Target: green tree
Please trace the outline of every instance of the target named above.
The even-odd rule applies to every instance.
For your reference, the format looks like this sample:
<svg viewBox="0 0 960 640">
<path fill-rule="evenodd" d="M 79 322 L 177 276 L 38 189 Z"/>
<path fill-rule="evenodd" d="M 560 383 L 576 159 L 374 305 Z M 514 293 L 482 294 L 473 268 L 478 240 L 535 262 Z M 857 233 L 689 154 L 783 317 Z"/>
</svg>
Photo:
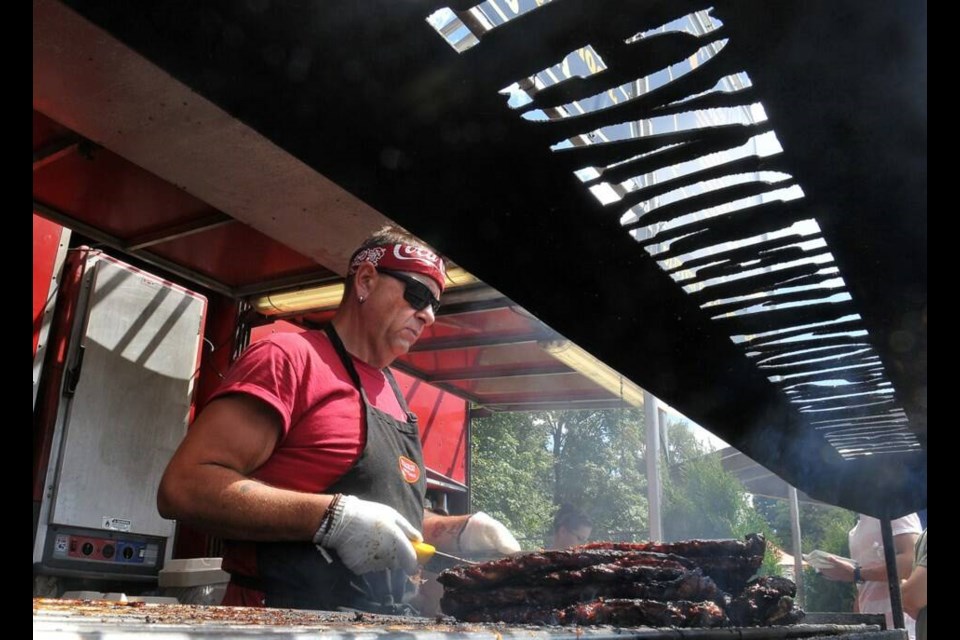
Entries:
<svg viewBox="0 0 960 640">
<path fill-rule="evenodd" d="M 566 501 L 578 506 L 590 515 L 594 521 L 594 538 L 622 537 L 626 535 L 634 537 L 648 528 L 644 451 L 643 412 L 625 408 L 615 410 L 550 412 L 544 417 L 552 427 L 552 446 L 554 466 L 554 504 L 558 506 Z"/>
<path fill-rule="evenodd" d="M 748 533 L 762 532 L 769 536 L 771 529 L 752 505 L 749 496 L 735 476 L 724 470 L 718 455 L 706 454 L 671 467 L 663 479 L 664 498 L 662 507 L 665 537 L 670 540 L 702 538 L 740 538 Z"/>
<path fill-rule="evenodd" d="M 544 544 L 557 507 L 567 501 L 586 511 L 594 521 L 593 539 L 639 540 L 649 538 L 644 417 L 642 410 L 627 408 L 614 410 L 560 411 L 497 414 L 473 421 L 471 442 L 473 506 L 504 520 L 527 550 Z M 734 476 L 723 471 L 718 457 L 709 455 L 683 422 L 675 421 L 667 426 L 666 457 L 675 464 L 664 475 L 664 498 L 663 513 L 667 539 L 716 538 L 740 537 L 759 530 L 769 535 L 769 525 L 753 508 L 750 499 Z"/>
<path fill-rule="evenodd" d="M 803 505 L 801 509 L 801 533 L 802 547 L 805 552 L 818 548 L 846 557 L 850 557 L 848 532 L 856 524 L 856 514 L 842 508 L 824 505 Z M 827 580 L 810 567 L 804 570 L 804 588 L 806 599 L 806 608 L 810 611 L 839 612 L 852 611 L 856 595 L 856 588 L 852 584 Z"/>
<path fill-rule="evenodd" d="M 707 446 L 698 441 L 687 420 L 673 417 L 665 416 L 661 418 L 666 436 L 664 440 L 665 455 L 667 466 L 681 465 L 690 460 L 697 459 L 711 452 Z"/>
<path fill-rule="evenodd" d="M 664 536 L 667 540 L 731 538 L 741 539 L 751 533 L 762 533 L 768 541 L 768 550 L 773 545 L 780 546 L 780 538 L 754 506 L 752 497 L 734 475 L 724 470 L 719 456 L 696 439 L 685 420 L 668 421 L 667 456 L 670 463 L 664 476 L 662 513 Z M 775 554 L 767 553 L 760 574 L 781 574 Z"/>
<path fill-rule="evenodd" d="M 856 523 L 856 514 L 838 507 L 802 502 L 799 506 L 799 518 L 801 533 L 801 549 L 805 554 L 817 548 L 849 558 L 848 532 Z M 850 584 L 826 580 L 810 567 L 804 569 L 805 609 L 812 612 L 841 612 L 852 611 L 856 589 Z M 771 528 L 787 540 L 791 540 L 791 529 L 788 503 L 784 500 L 758 497 L 755 501 L 759 511 L 770 524 Z"/>
<path fill-rule="evenodd" d="M 609 537 L 610 532 L 644 532 L 647 528 L 647 515 L 642 413 L 628 409 L 587 411 L 551 411 L 522 414 L 501 414 L 474 420 L 472 427 L 472 483 L 474 507 L 503 518 L 526 549 L 544 544 L 557 508 L 566 501 L 578 506 L 594 519 L 594 538 Z"/>
<path fill-rule="evenodd" d="M 546 427 L 531 414 L 521 413 L 502 413 L 473 421 L 471 437 L 471 486 L 473 509 L 485 511 L 504 522 L 527 550 L 541 546 L 542 532 L 553 514 L 552 460 L 547 446 L 549 439 Z"/>
<path fill-rule="evenodd" d="M 626 408 L 614 410 L 503 413 L 472 421 L 471 449 L 473 509 L 483 510 L 503 521 L 515 534 L 525 550 L 532 550 L 545 544 L 555 511 L 565 501 L 584 509 L 595 520 L 593 539 L 639 540 L 649 537 L 644 419 L 642 411 Z M 741 538 L 751 532 L 762 532 L 769 542 L 782 548 L 792 538 L 787 502 L 748 495 L 735 476 L 724 471 L 719 456 L 696 440 L 685 420 L 672 420 L 667 423 L 662 480 L 664 537 L 668 540 L 703 538 Z M 847 532 L 855 524 L 855 515 L 844 509 L 802 502 L 800 514 L 804 553 L 816 548 L 848 556 Z M 808 569 L 805 573 L 806 608 L 811 611 L 850 611 L 855 593 L 851 585 L 827 581 Z M 760 573 L 779 573 L 776 556 L 769 552 Z"/>
</svg>

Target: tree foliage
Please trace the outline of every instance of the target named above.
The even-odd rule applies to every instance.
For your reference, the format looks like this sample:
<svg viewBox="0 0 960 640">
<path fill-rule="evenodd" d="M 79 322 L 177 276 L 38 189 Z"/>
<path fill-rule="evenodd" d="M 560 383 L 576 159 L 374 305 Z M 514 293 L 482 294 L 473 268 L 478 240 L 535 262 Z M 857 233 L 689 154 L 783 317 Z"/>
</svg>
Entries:
<svg viewBox="0 0 960 640">
<path fill-rule="evenodd" d="M 664 527 L 664 537 L 669 540 L 732 538 L 743 538 L 747 533 L 762 532 L 770 539 L 770 528 L 753 506 L 741 483 L 734 476 L 723 469 L 719 456 L 706 454 L 700 445 L 696 445 L 693 451 L 686 452 L 684 461 L 670 467 L 664 478 L 663 487 L 664 498 L 662 508 Z M 700 456 L 694 455 L 699 450 Z"/>
<path fill-rule="evenodd" d="M 474 510 L 483 510 L 504 522 L 526 549 L 538 547 L 543 528 L 552 516 L 553 492 L 553 460 L 548 448 L 549 436 L 544 425 L 532 419 L 531 414 L 503 413 L 474 421 L 471 437 L 471 489 Z"/>
<path fill-rule="evenodd" d="M 484 510 L 505 523 L 514 532 L 524 549 L 532 550 L 546 545 L 554 513 L 564 501 L 580 507 L 594 520 L 593 539 L 638 540 L 649 538 L 644 412 L 627 408 L 615 410 L 505 413 L 473 420 L 471 442 L 471 484 L 474 510 Z M 672 420 L 663 431 L 662 504 L 664 539 L 671 540 L 702 538 L 743 538 L 747 533 L 762 532 L 770 543 L 786 549 L 792 536 L 787 502 L 748 495 L 736 477 L 724 471 L 719 457 L 696 439 L 684 421 Z M 847 532 L 855 524 L 855 515 L 844 509 L 801 503 L 802 551 L 808 552 L 816 548 L 848 556 Z M 808 569 L 805 573 L 806 609 L 812 611 L 851 611 L 854 593 L 851 585 L 827 581 Z M 778 558 L 769 552 L 760 573 L 779 573 Z"/>
<path fill-rule="evenodd" d="M 647 528 L 646 476 L 645 471 L 643 420 L 642 412 L 630 409 L 584 412 L 556 412 L 549 417 L 554 424 L 562 422 L 565 435 L 563 445 L 554 457 L 555 467 L 554 501 L 556 505 L 566 502 L 577 505 L 594 519 L 594 538 L 600 537 L 609 538 L 618 532 L 644 532 Z"/>
<path fill-rule="evenodd" d="M 473 506 L 504 520 L 527 550 L 545 545 L 553 516 L 560 504 L 567 502 L 582 508 L 594 521 L 593 539 L 638 540 L 649 538 L 649 514 L 647 496 L 645 428 L 643 410 L 628 408 L 613 410 L 575 411 L 499 414 L 473 421 L 472 441 L 472 476 Z M 664 454 L 675 472 L 662 471 L 664 496 L 662 510 L 666 539 L 743 537 L 748 532 L 765 531 L 766 523 L 753 509 L 739 482 L 721 468 L 718 458 L 705 455 L 709 452 L 697 441 L 685 423 L 674 421 L 664 431 Z"/>
<path fill-rule="evenodd" d="M 856 514 L 838 507 L 806 503 L 800 503 L 801 548 L 803 553 L 819 549 L 846 557 L 850 556 L 848 538 L 848 532 L 856 524 Z M 811 568 L 805 568 L 804 576 L 805 609 L 812 612 L 841 612 L 852 611 L 856 591 L 852 584 L 827 580 Z M 756 498 L 758 509 L 773 529 L 782 535 L 785 540 L 791 540 L 789 506 L 785 501 L 766 498 Z"/>
<path fill-rule="evenodd" d="M 594 538 L 607 538 L 610 532 L 646 532 L 647 516 L 643 422 L 641 413 L 630 409 L 586 411 L 551 411 L 520 414 L 500 414 L 472 421 L 472 484 L 474 508 L 485 510 L 504 520 L 526 548 L 540 547 L 546 543 L 554 514 L 561 503 L 568 502 L 583 509 L 594 521 Z"/>
</svg>

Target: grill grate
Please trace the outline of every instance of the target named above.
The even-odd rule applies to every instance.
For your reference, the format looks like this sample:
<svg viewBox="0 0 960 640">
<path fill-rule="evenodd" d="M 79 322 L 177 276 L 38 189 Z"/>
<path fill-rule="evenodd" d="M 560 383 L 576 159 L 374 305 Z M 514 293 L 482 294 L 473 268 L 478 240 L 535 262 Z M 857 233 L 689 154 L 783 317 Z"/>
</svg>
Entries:
<svg viewBox="0 0 960 640">
<path fill-rule="evenodd" d="M 907 640 L 904 630 L 880 631 L 877 625 L 849 624 L 808 624 L 762 628 L 680 629 L 507 626 L 492 624 L 460 624 L 449 618 L 435 619 L 351 613 L 162 604 L 89 600 L 71 600 L 35 598 L 33 606 L 33 638 L 41 640 L 58 640 L 62 638 L 139 638 L 146 637 L 190 639 L 255 638 L 339 639 L 346 640 L 370 639 L 403 636 L 413 640 L 475 640 L 499 638 L 525 638 L 531 640 L 575 640 L 585 638 L 596 640 L 636 638 L 710 640 L 771 640 L 783 638 L 811 639 L 820 638 L 855 640 Z"/>
</svg>

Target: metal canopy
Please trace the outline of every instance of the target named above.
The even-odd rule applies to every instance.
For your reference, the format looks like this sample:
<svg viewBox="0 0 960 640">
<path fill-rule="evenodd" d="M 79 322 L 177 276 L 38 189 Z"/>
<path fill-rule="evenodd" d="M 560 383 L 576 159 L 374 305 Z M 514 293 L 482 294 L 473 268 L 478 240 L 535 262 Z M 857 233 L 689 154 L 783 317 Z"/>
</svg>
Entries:
<svg viewBox="0 0 960 640">
<path fill-rule="evenodd" d="M 790 487 L 784 480 L 768 469 L 731 447 L 725 447 L 712 454 L 719 457 L 723 469 L 737 478 L 741 483 L 746 491 L 753 495 L 783 500 L 790 500 Z M 799 502 L 810 504 L 824 504 L 812 498 L 802 491 L 797 491 L 797 498 Z"/>
<path fill-rule="evenodd" d="M 213 208 L 190 217 L 208 235 L 222 213 L 337 273 L 349 248 L 385 215 L 402 224 L 556 330 L 815 499 L 884 518 L 926 507 L 926 5 L 909 2 L 712 3 L 555 0 L 491 29 L 469 2 L 112 3 L 35 1 L 34 6 L 34 108 L 50 119 L 190 193 Z M 690 186 L 708 178 L 774 171 L 787 176 L 781 183 L 758 177 L 649 208 L 664 189 L 653 184 L 602 204 L 587 188 L 703 158 L 768 131 L 775 132 L 783 153 L 720 164 L 703 173 L 680 176 L 674 186 Z M 591 144 L 591 133 L 617 123 L 758 103 L 769 118 L 761 123 L 698 127 L 677 134 Z M 677 81 L 610 108 L 573 117 L 563 106 L 693 56 L 705 46 L 719 51 Z M 587 45 L 604 59 L 605 70 L 544 88 L 531 78 Z M 634 38 L 697 11 L 706 11 L 720 27 L 705 34 Z M 446 6 L 471 33 L 456 49 L 427 23 L 427 16 Z M 813 249 L 777 233 L 810 220 L 816 221 Z M 292 258 L 272 275 L 320 280 L 325 276 Z M 804 197 L 731 206 L 797 184 Z M 512 109 L 500 91 L 513 83 L 525 89 L 531 104 Z M 716 91 L 718 80 L 743 71 L 751 82 L 733 91 Z M 475 374 L 452 366 L 433 372 L 443 384 Z M 825 298 L 818 286 L 842 277 L 840 299 Z M 178 265 L 196 257 L 172 249 L 165 256 Z M 213 278 L 214 266 L 191 265 L 191 270 Z M 685 217 L 714 207 L 723 212 L 715 217 Z M 127 242 L 156 237 L 141 228 Z M 596 174 L 583 180 L 573 173 L 588 167 Z M 521 117 L 537 108 L 546 119 Z M 39 172 L 35 139 L 35 200 Z"/>
</svg>

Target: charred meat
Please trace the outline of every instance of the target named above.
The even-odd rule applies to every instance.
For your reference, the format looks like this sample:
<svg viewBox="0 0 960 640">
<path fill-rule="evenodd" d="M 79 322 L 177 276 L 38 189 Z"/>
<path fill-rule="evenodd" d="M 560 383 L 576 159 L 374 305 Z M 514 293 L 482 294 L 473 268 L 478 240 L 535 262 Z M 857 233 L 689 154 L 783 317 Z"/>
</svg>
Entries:
<svg viewBox="0 0 960 640">
<path fill-rule="evenodd" d="M 520 624 L 588 625 L 595 624 L 706 627 L 734 624 L 740 626 L 793 624 L 804 615 L 794 604 L 795 587 L 790 580 L 770 576 L 749 581 L 762 564 L 766 543 L 762 535 L 754 534 L 743 540 L 695 540 L 671 543 L 592 543 L 567 550 L 529 553 L 477 565 L 459 567 L 442 572 L 437 580 L 445 586 L 440 608 L 446 613 L 468 622 L 502 622 Z"/>
<path fill-rule="evenodd" d="M 523 583 L 531 578 L 564 570 L 575 570 L 602 564 L 612 564 L 629 567 L 640 566 L 649 566 L 682 570 L 694 568 L 694 564 L 685 558 L 654 552 L 636 552 L 598 549 L 534 552 L 474 565 L 454 567 L 439 574 L 438 581 L 447 588 L 465 588 L 484 589 L 499 585 Z"/>
<path fill-rule="evenodd" d="M 761 533 L 747 535 L 744 540 L 692 540 L 669 543 L 651 542 L 626 543 L 608 542 L 589 543 L 576 548 L 586 550 L 601 550 L 663 553 L 686 558 L 702 569 L 704 573 L 712 578 L 722 590 L 735 594 L 740 593 L 762 564 L 766 546 L 765 539 Z"/>
<path fill-rule="evenodd" d="M 762 626 L 795 624 L 801 621 L 805 613 L 795 605 L 796 586 L 791 580 L 774 576 L 762 576 L 751 581 L 739 596 L 733 599 L 726 608 L 727 615 L 732 623 L 738 626 Z"/>
<path fill-rule="evenodd" d="M 478 610 L 518 606 L 531 602 L 543 607 L 557 608 L 600 599 L 632 599 L 653 600 L 662 602 L 678 600 L 697 601 L 713 600 L 719 597 L 720 593 L 713 581 L 696 570 L 684 572 L 670 580 L 631 581 L 627 580 L 602 582 L 586 581 L 571 584 L 534 586 L 528 585 L 505 586 L 488 590 L 447 590 L 441 600 L 441 608 L 446 613 L 462 619 L 469 619 L 469 614 Z"/>
<path fill-rule="evenodd" d="M 692 540 L 667 543 L 650 541 L 633 543 L 621 542 L 593 542 L 575 547 L 576 549 L 595 550 L 646 551 L 668 554 L 676 554 L 690 559 L 718 556 L 752 557 L 757 555 L 764 556 L 766 546 L 765 539 L 761 533 L 747 534 L 744 541 L 730 539 L 718 540 Z"/>
<path fill-rule="evenodd" d="M 725 620 L 723 612 L 716 603 L 681 601 L 663 602 L 640 599 L 611 599 L 579 603 L 562 608 L 517 606 L 498 609 L 493 608 L 471 612 L 464 619 L 469 622 L 487 622 L 500 621 L 513 624 L 589 625 L 700 627 L 714 627 L 722 625 Z"/>
</svg>

